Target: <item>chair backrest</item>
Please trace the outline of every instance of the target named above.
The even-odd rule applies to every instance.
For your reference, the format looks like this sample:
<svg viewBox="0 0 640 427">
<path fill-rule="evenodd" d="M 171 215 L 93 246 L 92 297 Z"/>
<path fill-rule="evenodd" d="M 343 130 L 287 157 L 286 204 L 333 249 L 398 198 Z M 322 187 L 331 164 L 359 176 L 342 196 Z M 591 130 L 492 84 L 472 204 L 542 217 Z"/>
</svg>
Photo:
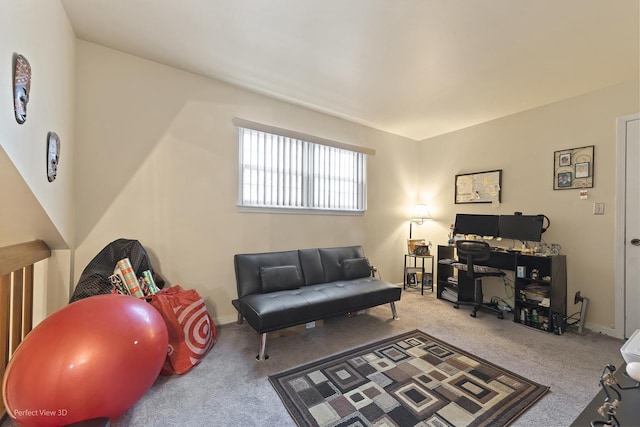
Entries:
<svg viewBox="0 0 640 427">
<path fill-rule="evenodd" d="M 470 279 L 474 277 L 474 263 L 488 260 L 490 256 L 490 245 L 484 241 L 468 240 L 458 240 L 456 243 L 458 257 L 466 260 L 467 266 L 467 275 Z"/>
</svg>

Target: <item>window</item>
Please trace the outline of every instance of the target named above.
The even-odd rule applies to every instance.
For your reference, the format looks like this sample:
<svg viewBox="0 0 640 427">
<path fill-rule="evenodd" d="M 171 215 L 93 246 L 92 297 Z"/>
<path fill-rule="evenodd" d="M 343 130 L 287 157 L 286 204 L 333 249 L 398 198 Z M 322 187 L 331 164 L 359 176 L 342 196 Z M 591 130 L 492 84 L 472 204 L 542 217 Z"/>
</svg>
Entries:
<svg viewBox="0 0 640 427">
<path fill-rule="evenodd" d="M 297 136 L 306 136 L 288 131 L 273 133 L 239 126 L 239 205 L 244 208 L 279 209 L 290 211 L 316 210 L 346 213 L 361 213 L 365 211 L 366 201 L 366 154 L 345 148 L 307 141 L 314 137 L 304 138 L 282 135 L 288 133 Z"/>
</svg>

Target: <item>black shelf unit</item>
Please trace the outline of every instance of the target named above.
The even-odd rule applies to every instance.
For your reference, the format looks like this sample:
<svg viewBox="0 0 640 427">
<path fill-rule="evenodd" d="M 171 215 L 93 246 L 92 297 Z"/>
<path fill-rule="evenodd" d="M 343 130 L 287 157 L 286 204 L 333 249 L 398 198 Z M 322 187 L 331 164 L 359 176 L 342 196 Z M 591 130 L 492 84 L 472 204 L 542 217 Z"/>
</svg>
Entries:
<svg viewBox="0 0 640 427">
<path fill-rule="evenodd" d="M 487 265 L 514 272 L 514 283 L 515 289 L 513 313 L 515 322 L 525 326 L 548 332 L 556 332 L 559 325 L 563 326 L 566 318 L 567 302 L 567 284 L 566 259 L 565 255 L 546 256 L 495 251 Z M 436 282 L 437 286 L 437 298 L 452 302 L 456 307 L 461 304 L 469 305 L 474 303 L 474 292 L 473 283 L 466 276 L 464 272 L 459 273 L 457 269 L 450 265 L 441 262 L 445 260 L 456 260 L 455 246 L 438 245 Z M 451 277 L 458 283 L 452 283 Z M 545 303 L 542 298 L 549 298 Z M 520 266 L 522 274 L 518 272 Z"/>
<path fill-rule="evenodd" d="M 547 256 L 541 256 L 518 254 L 516 258 L 516 268 L 514 306 L 514 321 L 533 328 L 549 332 L 559 332 L 558 327 L 564 325 L 567 307 L 567 284 L 566 259 L 565 255 Z"/>
<path fill-rule="evenodd" d="M 454 246 L 441 246 L 438 246 L 438 257 L 436 278 L 437 290 L 437 298 L 447 300 L 453 303 L 457 306 L 460 304 L 474 304 L 474 291 L 473 286 L 465 286 L 466 274 L 458 274 L 459 270 L 448 264 L 441 263 L 442 260 L 456 260 L 456 252 Z M 460 283 L 457 282 L 459 279 Z"/>
</svg>

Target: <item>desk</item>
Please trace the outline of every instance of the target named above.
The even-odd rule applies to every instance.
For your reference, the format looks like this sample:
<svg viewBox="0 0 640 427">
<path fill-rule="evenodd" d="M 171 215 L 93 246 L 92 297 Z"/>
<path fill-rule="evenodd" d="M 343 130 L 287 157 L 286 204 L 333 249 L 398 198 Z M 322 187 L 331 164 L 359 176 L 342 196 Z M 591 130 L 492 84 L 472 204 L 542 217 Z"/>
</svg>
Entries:
<svg viewBox="0 0 640 427">
<path fill-rule="evenodd" d="M 514 295 L 513 314 L 515 322 L 541 330 L 553 333 L 556 329 L 552 321 L 554 315 L 563 321 L 566 317 L 567 303 L 567 290 L 566 259 L 565 255 L 541 256 L 501 250 L 492 250 L 489 259 L 480 264 L 510 272 L 514 275 Z M 458 304 L 465 304 L 470 305 L 475 303 L 474 284 L 472 280 L 468 278 L 465 272 L 456 269 L 447 263 L 447 260 L 456 260 L 455 246 L 439 245 L 438 250 L 437 279 L 437 297 Z M 548 305 L 539 306 L 540 300 L 536 300 L 542 292 L 548 296 Z M 522 277 L 517 277 L 518 266 L 525 272 Z"/>
<path fill-rule="evenodd" d="M 415 274 L 415 278 L 414 283 L 417 287 L 418 283 L 417 276 L 417 272 L 421 273 L 420 277 L 421 287 L 421 294 L 424 295 L 424 289 L 425 281 L 428 280 L 430 284 L 431 291 L 433 292 L 434 288 L 433 272 L 434 272 L 434 255 L 424 255 L 404 254 L 404 270 L 403 289 L 406 289 L 407 286 L 411 286 L 410 275 Z M 425 259 L 430 259 L 431 263 L 431 270 L 428 272 L 425 271 Z M 421 267 L 416 266 L 419 258 L 421 261 Z M 431 279 L 427 279 L 427 274 L 430 274 Z M 413 259 L 413 266 L 411 266 L 411 259 Z"/>
</svg>

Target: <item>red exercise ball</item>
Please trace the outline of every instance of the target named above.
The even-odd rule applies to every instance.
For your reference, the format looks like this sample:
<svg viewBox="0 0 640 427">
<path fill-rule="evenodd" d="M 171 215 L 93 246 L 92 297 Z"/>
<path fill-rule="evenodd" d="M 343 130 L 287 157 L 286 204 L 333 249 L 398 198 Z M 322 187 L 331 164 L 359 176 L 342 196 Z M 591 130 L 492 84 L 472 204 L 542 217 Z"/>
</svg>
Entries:
<svg viewBox="0 0 640 427">
<path fill-rule="evenodd" d="M 30 332 L 19 346 L 6 368 L 3 384 L 3 396 L 7 413 L 22 426 L 59 426 L 101 417 L 113 419 L 121 415 L 144 395 L 157 378 L 167 354 L 168 346 L 168 333 L 164 320 L 158 311 L 145 301 L 123 295 L 98 295 L 71 303 L 45 319 Z"/>
</svg>

